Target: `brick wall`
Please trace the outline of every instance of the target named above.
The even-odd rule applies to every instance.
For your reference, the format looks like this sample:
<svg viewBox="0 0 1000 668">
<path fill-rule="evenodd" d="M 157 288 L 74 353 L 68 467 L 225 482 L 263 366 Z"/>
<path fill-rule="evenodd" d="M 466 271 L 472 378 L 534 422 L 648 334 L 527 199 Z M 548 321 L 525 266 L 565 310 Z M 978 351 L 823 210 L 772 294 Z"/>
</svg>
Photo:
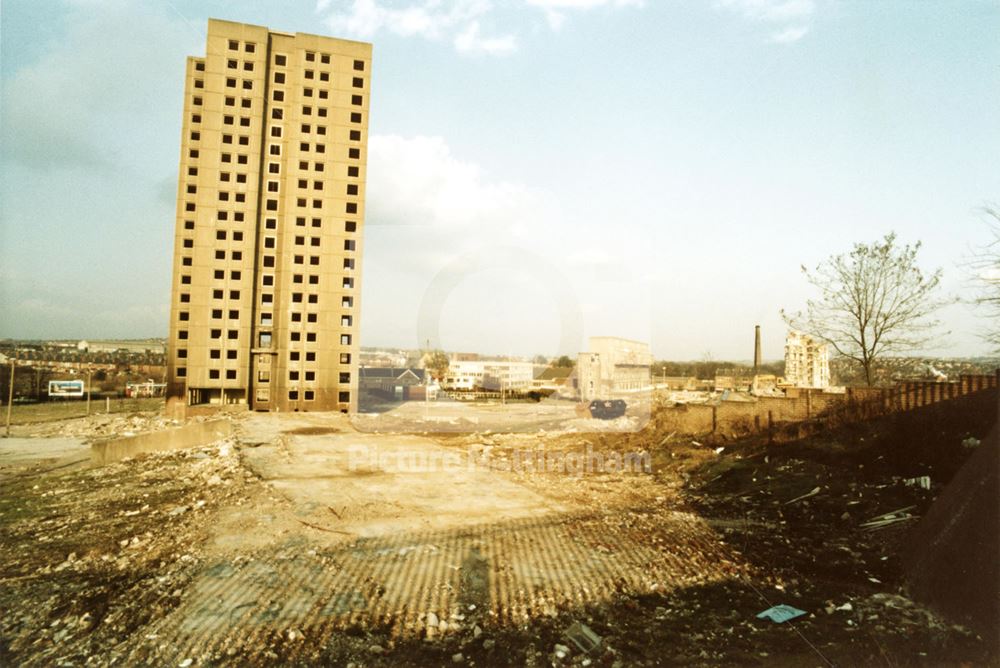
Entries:
<svg viewBox="0 0 1000 668">
<path fill-rule="evenodd" d="M 715 432 L 730 434 L 742 434 L 766 431 L 782 424 L 810 421 L 832 425 L 858 421 L 898 411 L 906 411 L 978 392 L 989 391 L 997 392 L 1000 387 L 1000 368 L 997 373 L 985 375 L 963 375 L 956 381 L 945 382 L 927 381 L 907 381 L 890 388 L 850 388 L 844 393 L 832 393 L 819 390 L 798 389 L 785 397 L 759 397 L 751 401 L 722 401 L 716 405 L 690 404 L 664 408 L 657 413 L 655 419 L 658 428 L 669 431 L 692 434 Z"/>
</svg>

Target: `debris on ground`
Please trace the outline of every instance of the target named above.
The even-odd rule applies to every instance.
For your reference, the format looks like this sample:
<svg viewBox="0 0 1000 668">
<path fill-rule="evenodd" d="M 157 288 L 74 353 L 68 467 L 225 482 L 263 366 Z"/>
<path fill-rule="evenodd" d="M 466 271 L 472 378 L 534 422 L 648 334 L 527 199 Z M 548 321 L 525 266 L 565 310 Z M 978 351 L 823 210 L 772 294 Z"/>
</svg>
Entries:
<svg viewBox="0 0 1000 668">
<path fill-rule="evenodd" d="M 807 612 L 785 604 L 780 604 L 771 607 L 755 615 L 759 619 L 769 619 L 774 622 L 780 624 L 807 614 Z"/>
</svg>

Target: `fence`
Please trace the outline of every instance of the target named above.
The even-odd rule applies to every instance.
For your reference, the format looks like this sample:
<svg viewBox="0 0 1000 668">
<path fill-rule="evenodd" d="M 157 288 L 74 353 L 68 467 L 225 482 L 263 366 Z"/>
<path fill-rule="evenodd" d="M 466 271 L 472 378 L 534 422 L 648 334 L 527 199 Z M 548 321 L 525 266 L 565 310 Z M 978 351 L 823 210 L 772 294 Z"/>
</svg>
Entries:
<svg viewBox="0 0 1000 668">
<path fill-rule="evenodd" d="M 995 374 L 963 375 L 956 381 L 907 381 L 890 388 L 848 388 L 843 394 L 810 389 L 790 390 L 785 397 L 761 397 L 740 401 L 722 401 L 716 404 L 688 404 L 663 409 L 656 416 L 660 428 L 691 434 L 711 432 L 728 434 L 773 433 L 781 425 L 796 423 L 825 427 L 861 421 L 897 412 L 907 411 L 983 391 L 997 391 L 1000 386 L 1000 368 Z"/>
</svg>

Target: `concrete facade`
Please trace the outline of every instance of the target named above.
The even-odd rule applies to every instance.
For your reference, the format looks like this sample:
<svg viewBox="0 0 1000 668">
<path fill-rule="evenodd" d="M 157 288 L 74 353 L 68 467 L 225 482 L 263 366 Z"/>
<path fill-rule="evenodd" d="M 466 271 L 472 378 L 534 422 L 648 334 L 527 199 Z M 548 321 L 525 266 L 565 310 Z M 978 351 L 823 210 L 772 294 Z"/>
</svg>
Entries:
<svg viewBox="0 0 1000 668">
<path fill-rule="evenodd" d="M 795 387 L 818 388 L 827 388 L 830 384 L 829 356 L 828 345 L 806 334 L 792 330 L 786 335 L 785 356 L 785 370 L 784 383 Z"/>
<path fill-rule="evenodd" d="M 168 396 L 185 404 L 243 404 L 255 410 L 356 410 L 358 326 L 372 45 L 300 33 L 282 33 L 251 25 L 209 19 L 205 57 L 187 58 L 176 225 L 168 363 Z"/>
<path fill-rule="evenodd" d="M 576 370 L 578 391 L 583 401 L 618 398 L 622 396 L 652 389 L 651 372 L 652 357 L 648 343 L 613 337 L 591 337 L 589 341 L 590 351 L 579 354 Z"/>
<path fill-rule="evenodd" d="M 450 363 L 448 371 L 442 385 L 442 389 L 453 390 L 521 391 L 531 389 L 534 382 L 533 372 L 534 366 L 531 362 L 525 362 L 490 360 L 479 360 L 477 361 L 454 361 Z"/>
</svg>

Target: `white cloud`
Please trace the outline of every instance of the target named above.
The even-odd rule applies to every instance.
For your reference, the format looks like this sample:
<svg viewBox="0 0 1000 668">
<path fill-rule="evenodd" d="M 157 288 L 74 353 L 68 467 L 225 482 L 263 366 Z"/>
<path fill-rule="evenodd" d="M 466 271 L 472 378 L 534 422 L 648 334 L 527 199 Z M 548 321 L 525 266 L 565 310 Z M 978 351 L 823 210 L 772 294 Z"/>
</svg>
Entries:
<svg viewBox="0 0 1000 668">
<path fill-rule="evenodd" d="M 483 24 L 497 16 L 494 5 L 490 0 L 409 0 L 408 5 L 391 4 L 386 0 L 355 0 L 337 5 L 331 0 L 317 0 L 316 11 L 320 14 L 327 14 L 326 23 L 333 32 L 363 39 L 370 39 L 380 32 L 385 31 L 402 36 L 415 36 L 435 41 L 450 40 L 458 52 L 468 54 L 507 55 L 517 50 L 517 35 L 509 32 L 496 35 L 484 34 Z M 523 0 L 523 7 L 542 11 L 553 30 L 557 30 L 564 24 L 567 12 L 588 10 L 604 6 L 612 8 L 643 7 L 646 0 Z"/>
<path fill-rule="evenodd" d="M 438 40 L 468 31 L 475 23 L 477 18 L 491 11 L 493 6 L 486 0 L 425 0 L 402 7 L 391 7 L 379 0 L 352 0 L 348 9 L 331 14 L 326 20 L 328 26 L 336 32 L 365 39 L 369 39 L 382 30 L 406 37 L 417 36 L 432 40 Z M 330 2 L 321 0 L 316 9 L 322 13 L 329 8 Z"/>
<path fill-rule="evenodd" d="M 748 20 L 767 26 L 770 30 L 766 41 L 773 43 L 786 44 L 797 42 L 807 34 L 817 11 L 816 0 L 718 0 L 717 7 L 737 14 Z"/>
<path fill-rule="evenodd" d="M 791 26 L 780 31 L 771 34 L 768 40 L 774 43 L 791 43 L 799 40 L 809 32 L 809 28 L 805 26 Z"/>
<path fill-rule="evenodd" d="M 511 53 L 517 49 L 515 36 L 507 35 L 501 37 L 485 38 L 480 34 L 480 26 L 478 21 L 473 21 L 461 32 L 455 37 L 454 42 L 456 50 L 462 53 L 500 55 Z"/>
<path fill-rule="evenodd" d="M 368 196 L 368 224 L 417 226 L 449 235 L 472 233 L 491 236 L 516 230 L 534 221 L 544 210 L 543 194 L 520 184 L 488 181 L 479 165 L 456 158 L 442 138 L 419 136 L 408 138 L 392 135 L 374 135 L 369 138 Z"/>
<path fill-rule="evenodd" d="M 591 10 L 598 7 L 607 6 L 616 8 L 627 7 L 641 8 L 645 6 L 645 0 L 525 0 L 528 5 L 543 10 L 549 23 L 553 30 L 560 30 L 566 19 L 566 12 L 571 11 Z"/>
</svg>

